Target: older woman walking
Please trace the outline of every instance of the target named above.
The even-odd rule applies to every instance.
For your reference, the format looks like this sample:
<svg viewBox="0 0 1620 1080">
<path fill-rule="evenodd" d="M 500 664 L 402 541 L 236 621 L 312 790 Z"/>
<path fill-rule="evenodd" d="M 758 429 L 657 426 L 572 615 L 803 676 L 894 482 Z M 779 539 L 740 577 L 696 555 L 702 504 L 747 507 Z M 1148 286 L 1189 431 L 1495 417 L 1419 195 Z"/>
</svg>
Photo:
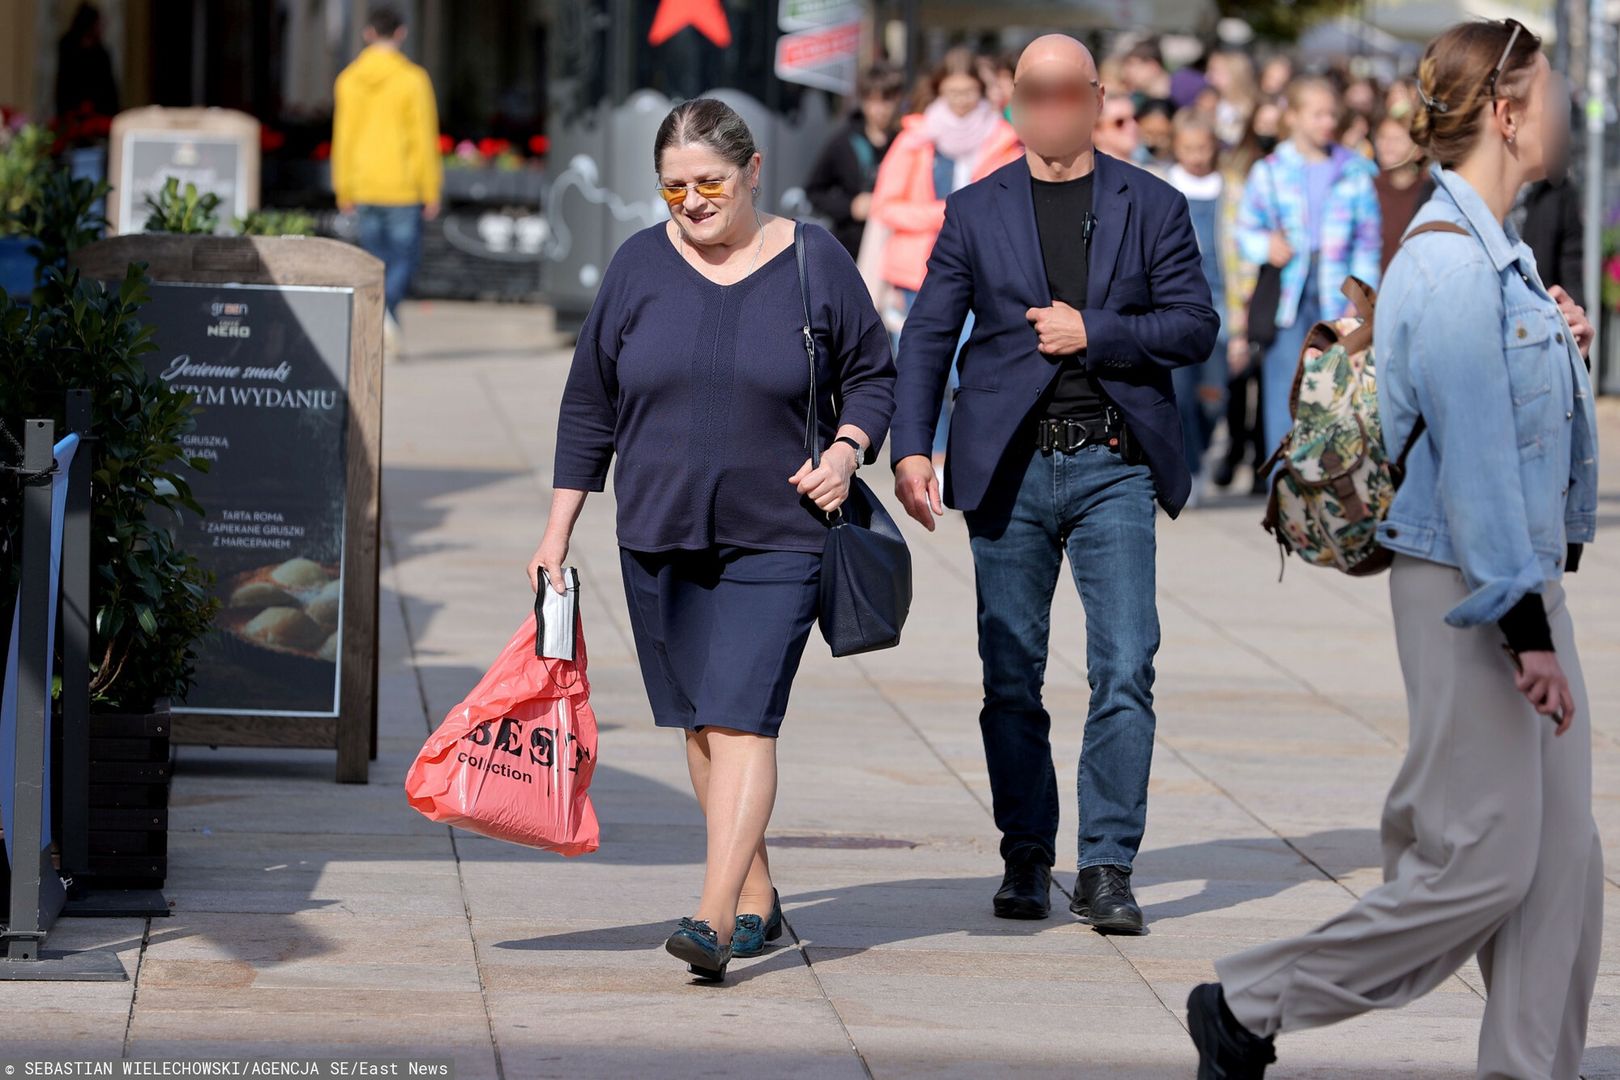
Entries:
<svg viewBox="0 0 1620 1080">
<path fill-rule="evenodd" d="M 664 119 L 652 148 L 658 186 L 672 219 L 636 233 L 615 254 L 580 336 L 560 409 L 550 520 L 527 570 L 533 587 L 545 576 L 560 590 L 571 533 L 589 492 L 603 490 L 610 462 L 616 456 L 617 535 L 634 642 L 656 725 L 682 729 L 693 789 L 707 820 L 707 859 L 699 910 L 676 925 L 666 947 L 702 979 L 721 980 L 731 957 L 756 955 L 782 933 L 782 915 L 763 840 L 776 795 L 776 741 L 808 634 L 816 618 L 820 560 L 829 512 L 843 503 L 858 465 L 873 460 L 892 413 L 894 368 L 887 336 L 851 256 L 827 231 L 763 213 L 757 203 L 762 156 L 741 116 L 717 99 L 681 103 Z M 814 469 L 806 452 L 809 375 L 802 331 L 805 313 L 794 243 L 801 228 L 811 324 L 822 344 L 819 380 L 823 429 L 809 434 L 827 448 Z"/>
</svg>

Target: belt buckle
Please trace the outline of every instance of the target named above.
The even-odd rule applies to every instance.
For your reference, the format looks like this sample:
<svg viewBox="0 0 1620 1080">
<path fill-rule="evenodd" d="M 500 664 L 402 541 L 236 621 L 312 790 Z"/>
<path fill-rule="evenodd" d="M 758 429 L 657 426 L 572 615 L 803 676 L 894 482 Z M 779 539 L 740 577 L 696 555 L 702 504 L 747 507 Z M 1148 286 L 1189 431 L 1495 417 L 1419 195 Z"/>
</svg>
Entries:
<svg viewBox="0 0 1620 1080">
<path fill-rule="evenodd" d="M 1085 424 L 1078 420 L 1068 418 L 1065 422 L 1065 445 L 1070 453 L 1076 452 L 1086 446 L 1089 440 L 1089 433 Z"/>
</svg>

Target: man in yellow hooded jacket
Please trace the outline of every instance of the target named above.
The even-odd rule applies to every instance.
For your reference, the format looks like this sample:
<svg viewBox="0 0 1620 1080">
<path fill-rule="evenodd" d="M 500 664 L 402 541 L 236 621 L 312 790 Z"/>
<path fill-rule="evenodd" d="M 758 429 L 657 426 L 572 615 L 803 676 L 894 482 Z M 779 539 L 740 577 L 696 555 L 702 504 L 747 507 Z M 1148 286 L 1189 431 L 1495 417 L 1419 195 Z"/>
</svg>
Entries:
<svg viewBox="0 0 1620 1080">
<path fill-rule="evenodd" d="M 407 27 L 395 9 L 380 7 L 372 9 L 364 33 L 365 49 L 336 77 L 331 165 L 333 188 L 340 211 L 357 215 L 360 245 L 385 263 L 385 301 L 391 330 L 395 329 L 398 303 L 403 299 L 419 258 L 423 223 L 439 214 L 442 174 L 436 101 L 428 73 L 401 53 Z"/>
</svg>

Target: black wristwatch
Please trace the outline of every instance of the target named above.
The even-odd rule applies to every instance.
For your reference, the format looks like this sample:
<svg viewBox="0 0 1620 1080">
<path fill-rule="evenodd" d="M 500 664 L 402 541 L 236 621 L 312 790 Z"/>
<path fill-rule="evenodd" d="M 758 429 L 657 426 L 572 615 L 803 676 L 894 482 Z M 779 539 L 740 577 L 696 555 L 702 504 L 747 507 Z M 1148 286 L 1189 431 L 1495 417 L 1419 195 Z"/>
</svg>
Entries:
<svg viewBox="0 0 1620 1080">
<path fill-rule="evenodd" d="M 834 441 L 836 443 L 845 443 L 855 450 L 856 456 L 856 469 L 860 467 L 865 454 L 865 450 L 857 440 L 849 436 L 837 436 Z"/>
</svg>

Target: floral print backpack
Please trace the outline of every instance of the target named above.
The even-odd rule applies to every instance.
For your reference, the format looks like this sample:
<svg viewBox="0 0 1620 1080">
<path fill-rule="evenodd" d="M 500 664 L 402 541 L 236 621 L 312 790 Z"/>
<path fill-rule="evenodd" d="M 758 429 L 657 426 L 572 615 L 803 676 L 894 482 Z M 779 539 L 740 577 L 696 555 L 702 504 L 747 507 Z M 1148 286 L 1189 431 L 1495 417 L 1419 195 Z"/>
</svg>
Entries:
<svg viewBox="0 0 1620 1080">
<path fill-rule="evenodd" d="M 1359 315 L 1314 325 L 1306 337 L 1289 402 L 1294 425 L 1263 469 L 1272 469 L 1272 487 L 1263 526 L 1275 539 L 1284 558 L 1291 551 L 1312 565 L 1331 567 L 1356 577 L 1377 574 L 1392 565 L 1392 554 L 1377 543 L 1376 530 L 1388 513 L 1409 452 L 1426 425 L 1420 415 L 1401 454 L 1392 462 L 1386 451 L 1378 412 L 1373 339 L 1376 292 L 1360 280 L 1350 276 L 1341 288 Z M 1425 232 L 1469 233 L 1448 222 L 1431 222 L 1413 229 L 1402 241 Z"/>
</svg>

